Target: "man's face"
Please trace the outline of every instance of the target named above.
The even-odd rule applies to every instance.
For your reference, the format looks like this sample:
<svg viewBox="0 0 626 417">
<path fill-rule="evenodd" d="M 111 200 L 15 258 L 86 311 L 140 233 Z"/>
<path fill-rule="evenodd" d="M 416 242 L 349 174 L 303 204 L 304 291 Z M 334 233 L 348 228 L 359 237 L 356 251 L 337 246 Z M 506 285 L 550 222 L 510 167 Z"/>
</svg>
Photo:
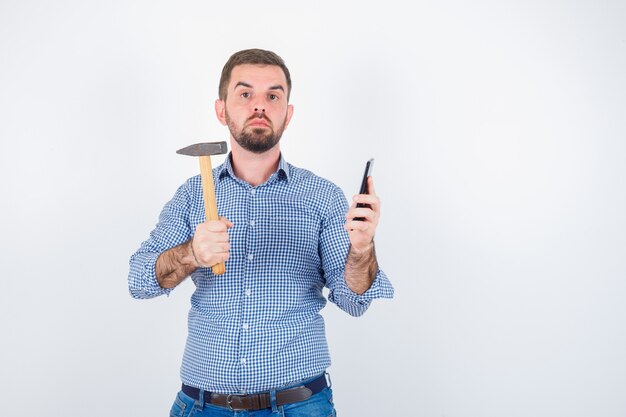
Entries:
<svg viewBox="0 0 626 417">
<path fill-rule="evenodd" d="M 255 153 L 263 153 L 277 145 L 290 120 L 293 110 L 287 99 L 287 85 L 285 75 L 280 67 L 245 64 L 234 67 L 232 71 L 227 91 L 226 101 L 216 100 L 216 111 L 221 122 L 228 126 L 232 137 L 242 148 Z"/>
</svg>

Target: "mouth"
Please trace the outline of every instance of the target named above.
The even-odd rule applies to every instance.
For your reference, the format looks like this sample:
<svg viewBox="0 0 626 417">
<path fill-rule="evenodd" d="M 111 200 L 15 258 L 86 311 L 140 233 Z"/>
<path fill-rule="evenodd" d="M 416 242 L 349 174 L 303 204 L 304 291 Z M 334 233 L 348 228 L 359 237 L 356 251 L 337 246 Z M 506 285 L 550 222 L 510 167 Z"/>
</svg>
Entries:
<svg viewBox="0 0 626 417">
<path fill-rule="evenodd" d="M 267 128 L 269 127 L 269 123 L 266 120 L 262 119 L 254 118 L 254 119 L 249 122 L 248 122 L 247 126 L 255 128 Z"/>
</svg>

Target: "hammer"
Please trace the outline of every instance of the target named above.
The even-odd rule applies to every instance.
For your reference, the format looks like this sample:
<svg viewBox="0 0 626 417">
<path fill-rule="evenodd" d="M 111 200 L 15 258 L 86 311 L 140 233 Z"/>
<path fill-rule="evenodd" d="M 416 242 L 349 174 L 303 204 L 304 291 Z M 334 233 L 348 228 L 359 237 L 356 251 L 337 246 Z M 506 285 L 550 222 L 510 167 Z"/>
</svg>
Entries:
<svg viewBox="0 0 626 417">
<path fill-rule="evenodd" d="M 176 151 L 179 154 L 199 157 L 205 212 L 207 221 L 219 219 L 217 209 L 213 175 L 211 161 L 211 155 L 225 154 L 227 151 L 227 143 L 224 141 L 220 142 L 200 143 L 191 145 Z M 225 272 L 225 264 L 222 262 L 212 266 L 213 274 L 220 275 Z"/>
</svg>

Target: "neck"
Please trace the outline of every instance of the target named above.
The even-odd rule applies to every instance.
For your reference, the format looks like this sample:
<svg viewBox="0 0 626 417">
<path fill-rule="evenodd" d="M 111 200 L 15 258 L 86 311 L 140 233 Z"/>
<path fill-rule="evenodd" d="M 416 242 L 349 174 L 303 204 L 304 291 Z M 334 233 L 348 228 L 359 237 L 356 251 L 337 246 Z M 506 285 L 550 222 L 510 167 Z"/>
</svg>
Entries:
<svg viewBox="0 0 626 417">
<path fill-rule="evenodd" d="M 253 186 L 257 186 L 266 182 L 271 175 L 275 172 L 278 166 L 280 155 L 280 149 L 278 144 L 271 149 L 261 154 L 251 152 L 244 149 L 231 137 L 232 168 L 237 177 L 247 182 Z"/>
</svg>

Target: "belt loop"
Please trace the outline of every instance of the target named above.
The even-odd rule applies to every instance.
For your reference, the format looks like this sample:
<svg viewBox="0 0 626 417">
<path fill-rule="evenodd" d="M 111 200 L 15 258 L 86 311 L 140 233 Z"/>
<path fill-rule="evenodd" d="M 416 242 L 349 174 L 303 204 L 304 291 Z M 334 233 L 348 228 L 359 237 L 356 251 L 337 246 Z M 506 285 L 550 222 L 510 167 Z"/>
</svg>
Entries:
<svg viewBox="0 0 626 417">
<path fill-rule="evenodd" d="M 202 389 L 200 389 L 199 392 L 199 398 L 196 404 L 196 407 L 200 412 L 203 411 L 205 403 L 204 397 L 205 395 L 205 391 Z"/>
<path fill-rule="evenodd" d="M 329 373 L 325 371 L 324 373 L 328 388 L 332 389 L 332 381 Z"/>
<path fill-rule="evenodd" d="M 278 409 L 276 401 L 276 391 L 277 390 L 273 389 L 271 390 L 270 391 L 270 402 L 272 410 L 272 413 L 277 413 L 278 411 Z"/>
</svg>

